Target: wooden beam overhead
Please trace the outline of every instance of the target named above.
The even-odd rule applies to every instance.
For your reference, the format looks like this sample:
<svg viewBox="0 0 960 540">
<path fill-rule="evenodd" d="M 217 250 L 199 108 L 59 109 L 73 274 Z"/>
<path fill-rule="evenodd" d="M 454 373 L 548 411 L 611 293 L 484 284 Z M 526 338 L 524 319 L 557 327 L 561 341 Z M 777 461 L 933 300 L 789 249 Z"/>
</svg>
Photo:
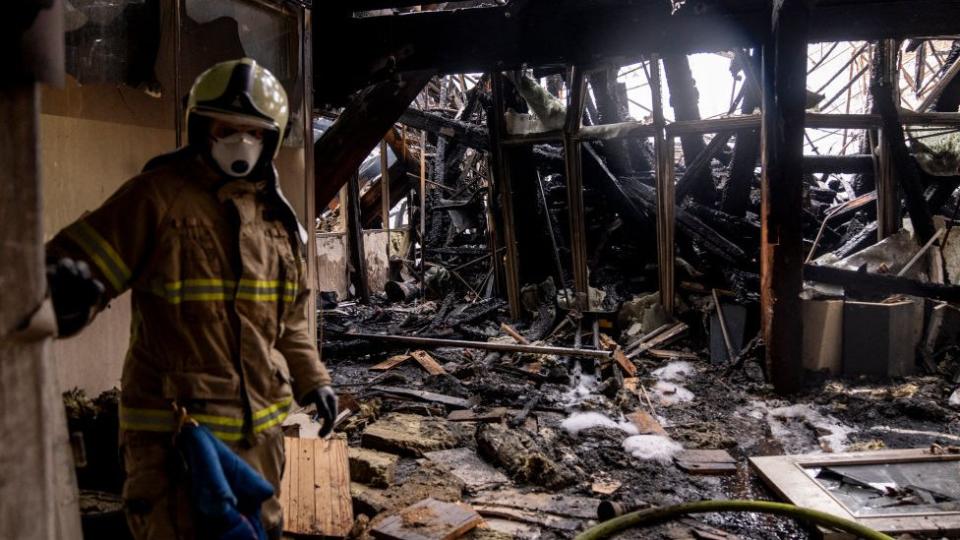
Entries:
<svg viewBox="0 0 960 540">
<path fill-rule="evenodd" d="M 616 0 L 601 2 L 584 2 L 573 0 L 529 0 L 511 2 L 501 7 L 464 9 L 361 18 L 347 16 L 324 24 L 324 31 L 315 35 L 315 73 L 337 73 L 337 77 L 317 77 L 317 103 L 342 100 L 353 91 L 398 72 L 431 68 L 448 73 L 478 72 L 530 65 L 576 65 L 627 64 L 646 54 L 711 52 L 759 46 L 769 33 L 771 0 L 744 0 L 720 3 L 689 2 L 675 13 L 670 13 L 670 3 L 659 0 Z M 808 42 L 952 35 L 960 34 L 960 3 L 936 0 L 822 0 L 811 10 Z"/>
<path fill-rule="evenodd" d="M 322 211 L 360 166 L 386 133 L 416 97 L 432 76 L 432 72 L 410 73 L 397 79 L 378 83 L 367 88 L 354 97 L 335 122 L 314 144 L 315 201 L 317 212 Z M 321 84 L 327 79 L 318 73 L 315 78 Z"/>
</svg>

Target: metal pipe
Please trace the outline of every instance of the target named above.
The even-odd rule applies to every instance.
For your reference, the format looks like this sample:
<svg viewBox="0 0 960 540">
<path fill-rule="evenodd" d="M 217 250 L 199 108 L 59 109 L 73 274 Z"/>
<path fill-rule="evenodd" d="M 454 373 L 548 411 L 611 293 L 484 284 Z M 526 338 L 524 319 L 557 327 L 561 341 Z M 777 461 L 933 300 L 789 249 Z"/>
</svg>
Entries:
<svg viewBox="0 0 960 540">
<path fill-rule="evenodd" d="M 588 349 L 575 349 L 564 347 L 525 345 L 516 344 L 445 339 L 377 334 L 349 333 L 345 337 L 424 346 L 441 347 L 453 347 L 508 352 L 563 355 L 605 359 L 611 357 L 614 352 Z"/>
</svg>

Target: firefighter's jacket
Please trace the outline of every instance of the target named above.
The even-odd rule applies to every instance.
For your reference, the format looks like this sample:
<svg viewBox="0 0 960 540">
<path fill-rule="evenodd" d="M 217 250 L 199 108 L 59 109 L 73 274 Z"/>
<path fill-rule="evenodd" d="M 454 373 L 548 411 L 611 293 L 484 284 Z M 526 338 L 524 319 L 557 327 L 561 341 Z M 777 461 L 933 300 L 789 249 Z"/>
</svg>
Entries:
<svg viewBox="0 0 960 540">
<path fill-rule="evenodd" d="M 120 420 L 122 430 L 169 431 L 174 428 L 173 404 L 182 406 L 223 441 L 256 443 L 268 429 L 276 429 L 286 416 L 294 397 L 299 399 L 314 388 L 331 383 L 309 331 L 307 273 L 304 252 L 289 206 L 270 181 L 225 180 L 194 152 L 181 151 L 126 183 L 98 209 L 84 216 L 57 235 L 48 246 L 48 257 L 70 256 L 87 262 L 95 276 L 106 285 L 108 301 L 126 290 L 132 289 L 131 341 L 122 373 Z"/>
</svg>

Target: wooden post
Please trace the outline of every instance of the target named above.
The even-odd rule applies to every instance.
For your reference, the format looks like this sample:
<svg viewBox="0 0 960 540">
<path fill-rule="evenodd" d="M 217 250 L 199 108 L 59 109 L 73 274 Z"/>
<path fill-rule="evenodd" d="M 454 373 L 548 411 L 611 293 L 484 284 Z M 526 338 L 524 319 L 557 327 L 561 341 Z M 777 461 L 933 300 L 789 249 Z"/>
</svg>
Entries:
<svg viewBox="0 0 960 540">
<path fill-rule="evenodd" d="M 351 275 L 351 280 L 354 285 L 356 294 L 362 303 L 368 303 L 370 296 L 365 256 L 363 233 L 360 210 L 359 181 L 359 175 L 355 172 L 348 182 L 348 202 L 346 206 L 348 223 L 348 234 L 351 264 L 353 268 Z"/>
<path fill-rule="evenodd" d="M 662 86 L 660 72 L 660 59 L 655 55 L 651 55 L 649 79 L 653 102 L 653 113 L 656 132 L 654 143 L 656 158 L 655 168 L 656 178 L 657 234 L 659 287 L 661 304 L 668 316 L 673 316 L 675 295 L 674 284 L 674 217 L 675 201 L 674 162 L 674 137 L 666 137 L 662 95 Z"/>
<path fill-rule="evenodd" d="M 504 79 L 502 72 L 494 71 L 491 80 L 493 102 L 491 113 L 487 119 L 490 126 L 492 171 L 494 178 L 493 183 L 501 211 L 502 223 L 501 237 L 506 251 L 504 270 L 506 290 L 512 319 L 518 319 L 521 314 L 519 276 L 519 258 L 516 241 L 516 233 L 514 224 L 513 191 L 507 162 L 508 157 L 502 143 L 506 131 L 503 121 L 504 107 L 503 87 Z"/>
<path fill-rule="evenodd" d="M 391 199 L 389 167 L 388 146 L 385 139 L 380 143 L 381 193 L 381 214 L 382 228 L 387 237 L 386 244 L 386 250 L 387 260 L 389 261 L 391 253 L 391 228 L 390 221 Z"/>
<path fill-rule="evenodd" d="M 580 130 L 585 100 L 585 82 L 584 71 L 572 66 L 570 78 L 570 97 L 567 109 L 563 137 L 570 233 L 570 244 L 573 267 L 574 287 L 576 303 L 582 311 L 590 308 L 585 221 L 585 213 L 583 195 L 583 188 L 581 144 L 574 137 Z"/>
<path fill-rule="evenodd" d="M 781 0 L 774 3 L 771 39 L 764 45 L 763 56 L 762 184 L 761 233 L 761 314 L 763 338 L 766 344 L 766 365 L 768 376 L 779 392 L 792 392 L 800 386 L 802 372 L 801 354 L 802 330 L 799 294 L 802 288 L 803 247 L 800 214 L 802 206 L 802 166 L 806 94 L 807 38 L 809 8 L 805 0 Z"/>
<path fill-rule="evenodd" d="M 878 133 L 878 147 L 877 168 L 875 176 L 876 180 L 877 202 L 877 229 L 878 241 L 888 237 L 898 232 L 901 224 L 900 210 L 899 183 L 896 169 L 893 162 L 889 142 L 881 129 Z M 899 93 L 897 85 L 896 44 L 896 40 L 881 40 L 875 48 L 874 54 L 878 56 L 873 62 L 873 66 L 881 71 L 877 76 L 887 85 L 894 90 L 895 101 L 899 103 Z"/>
<path fill-rule="evenodd" d="M 0 538 L 33 539 L 81 539 L 77 491 L 63 405 L 53 360 L 48 353 L 48 339 L 20 343 L 0 337 L 0 453 Z M 0 284 L 3 300 L 0 304 L 0 336 L 4 336 L 28 318 L 46 296 L 40 166 L 38 146 L 39 110 L 39 89 L 34 83 L 0 88 L 0 122 L 5 128 L 0 131 L 0 170 L 5 171 L 0 186 L 0 260 Z"/>
</svg>

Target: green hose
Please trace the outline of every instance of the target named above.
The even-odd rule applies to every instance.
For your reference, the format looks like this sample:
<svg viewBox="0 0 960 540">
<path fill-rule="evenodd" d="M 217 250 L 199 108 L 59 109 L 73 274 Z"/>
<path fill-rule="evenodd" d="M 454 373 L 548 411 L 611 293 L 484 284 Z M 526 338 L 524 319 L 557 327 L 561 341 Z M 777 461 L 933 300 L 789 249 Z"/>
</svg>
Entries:
<svg viewBox="0 0 960 540">
<path fill-rule="evenodd" d="M 689 514 L 724 512 L 756 512 L 781 515 L 806 520 L 830 529 L 852 534 L 860 538 L 871 540 L 895 540 L 891 537 L 864 526 L 856 522 L 835 516 L 824 512 L 782 503 L 750 500 L 708 500 L 665 507 L 650 508 L 629 513 L 599 524 L 578 535 L 574 540 L 597 540 L 611 536 L 626 529 L 636 526 L 668 521 L 678 516 Z"/>
</svg>

